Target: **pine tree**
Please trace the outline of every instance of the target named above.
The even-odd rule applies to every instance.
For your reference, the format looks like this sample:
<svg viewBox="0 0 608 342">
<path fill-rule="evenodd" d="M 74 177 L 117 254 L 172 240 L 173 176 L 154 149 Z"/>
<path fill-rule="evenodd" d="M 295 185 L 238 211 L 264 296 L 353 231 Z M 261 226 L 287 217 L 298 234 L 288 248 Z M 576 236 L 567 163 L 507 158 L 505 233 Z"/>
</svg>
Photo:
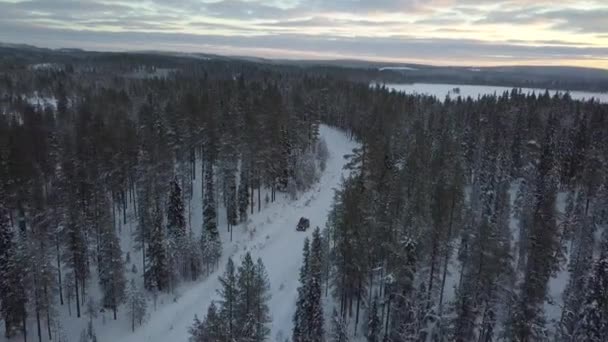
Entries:
<svg viewBox="0 0 608 342">
<path fill-rule="evenodd" d="M 99 281 L 103 297 L 102 302 L 104 307 L 112 309 L 114 319 L 117 319 L 117 308 L 125 299 L 125 289 L 126 285 L 124 265 L 120 243 L 115 231 L 111 225 L 106 225 L 103 229 L 101 237 L 100 262 L 98 266 L 99 276 Z"/>
<path fill-rule="evenodd" d="M 236 313 L 238 293 L 237 280 L 234 263 L 229 257 L 224 274 L 219 279 L 221 286 L 217 293 L 221 296 L 219 314 L 226 327 L 225 335 L 226 335 L 229 342 L 238 338 L 238 328 L 241 323 L 236 321 L 237 318 Z"/>
<path fill-rule="evenodd" d="M 255 267 L 254 283 L 253 286 L 254 290 L 253 305 L 252 305 L 254 321 L 254 333 L 252 341 L 257 342 L 261 342 L 266 340 L 270 334 L 270 329 L 267 325 L 271 323 L 270 310 L 268 304 L 271 296 L 270 293 L 270 285 L 269 278 L 262 260 L 258 257 Z"/>
<path fill-rule="evenodd" d="M 236 339 L 251 340 L 254 336 L 254 329 L 253 314 L 255 290 L 254 288 L 255 266 L 251 257 L 250 253 L 246 253 L 242 260 L 241 264 L 238 269 L 236 277 L 237 279 L 236 300 L 234 309 L 235 321 L 239 323 L 237 335 Z"/>
<path fill-rule="evenodd" d="M 182 191 L 176 176 L 170 184 L 170 192 L 167 213 L 167 226 L 168 244 L 167 249 L 168 251 L 169 269 L 174 271 L 170 273 L 179 273 L 183 277 L 187 277 L 189 266 L 187 252 L 187 241 L 184 202 L 182 196 Z"/>
<path fill-rule="evenodd" d="M 597 342 L 604 341 L 608 335 L 608 299 L 606 295 L 608 291 L 608 235 L 606 235 L 602 244 L 600 258 L 593 264 L 593 270 L 587 282 L 586 295 L 582 310 L 578 317 L 572 336 L 572 341 L 580 341 Z"/>
<path fill-rule="evenodd" d="M 203 230 L 204 234 L 201 237 L 201 246 L 206 264 L 215 267 L 221 255 L 221 243 L 217 226 L 217 215 L 214 196 L 213 168 L 210 162 L 205 168 L 205 194 L 203 202 Z"/>
<path fill-rule="evenodd" d="M 127 295 L 127 300 L 128 312 L 130 316 L 131 320 L 132 331 L 134 331 L 136 325 L 141 325 L 146 317 L 147 309 L 147 303 L 144 292 L 136 285 L 134 279 L 132 279 L 128 288 Z"/>
<path fill-rule="evenodd" d="M 169 269 L 166 245 L 165 242 L 165 236 L 162 221 L 162 214 L 158 202 L 153 214 L 153 225 L 150 236 L 147 256 L 146 271 L 146 288 L 151 289 L 153 284 L 160 291 L 164 291 L 168 290 L 169 284 Z"/>
<path fill-rule="evenodd" d="M 377 301 L 375 297 L 372 303 L 368 310 L 367 341 L 370 342 L 379 342 L 381 326 L 381 323 L 378 316 Z"/>
<path fill-rule="evenodd" d="M 307 290 L 307 296 L 308 304 L 306 310 L 307 325 L 305 325 L 308 336 L 307 340 L 314 341 L 320 341 L 324 340 L 324 326 L 323 309 L 321 300 L 322 296 L 322 290 L 321 286 L 322 282 L 323 250 L 323 245 L 319 227 L 314 230 L 310 251 L 310 260 Z"/>
<path fill-rule="evenodd" d="M 567 286 L 562 295 L 564 304 L 560 321 L 557 327 L 557 334 L 560 339 L 564 341 L 570 341 L 578 319 L 578 315 L 581 309 L 584 304 L 587 275 L 590 271 L 593 264 L 593 248 L 588 247 L 594 245 L 594 233 L 593 224 L 587 216 L 587 210 L 589 198 L 582 190 L 578 195 L 572 209 L 572 218 L 568 228 L 572 231 L 573 238 L 572 243 L 573 248 L 570 254 L 570 262 L 568 266 L 570 277 Z M 567 234 L 566 231 L 561 234 Z"/>
<path fill-rule="evenodd" d="M 238 190 L 238 204 L 239 218 L 240 222 L 245 222 L 247 219 L 247 211 L 249 204 L 249 195 L 250 179 L 248 162 L 243 160 L 241 164 L 240 180 Z"/>
<path fill-rule="evenodd" d="M 21 329 L 25 329 L 24 324 L 27 316 L 26 307 L 27 300 L 26 293 L 25 284 L 23 280 L 23 271 L 19 261 L 16 243 L 9 222 L 7 212 L 0 201 L 0 309 L 0 313 L 5 325 L 5 335 L 8 339 L 13 336 Z"/>
<path fill-rule="evenodd" d="M 212 301 L 208 309 L 207 314 L 205 321 L 205 325 L 209 340 L 207 341 L 224 341 L 226 338 L 226 329 L 216 306 Z"/>
<path fill-rule="evenodd" d="M 226 197 L 226 209 L 227 219 L 228 225 L 231 230 L 231 237 L 232 235 L 232 227 L 238 224 L 237 191 L 236 178 L 234 172 L 229 172 L 227 177 L 224 179 L 227 192 L 225 195 Z"/>
<path fill-rule="evenodd" d="M 195 315 L 193 325 L 189 328 L 189 332 L 190 336 L 188 340 L 190 341 L 188 342 L 204 342 L 207 340 L 206 333 L 206 328 L 204 324 L 199 319 L 197 315 Z"/>
<path fill-rule="evenodd" d="M 189 330 L 190 335 L 189 340 L 191 342 L 217 342 L 226 341 L 226 331 L 220 316 L 219 315 L 215 302 L 212 301 L 208 308 L 206 318 L 201 322 L 196 315 L 193 324 Z"/>
<path fill-rule="evenodd" d="M 344 317 L 339 315 L 335 309 L 334 310 L 332 316 L 332 325 L 331 342 L 348 342 L 349 340 L 347 330 L 347 323 Z"/>
<path fill-rule="evenodd" d="M 87 248 L 86 239 L 82 228 L 79 222 L 77 214 L 75 212 L 76 208 L 70 208 L 69 222 L 67 224 L 66 255 L 68 264 L 74 276 L 74 292 L 76 301 L 77 317 L 80 317 L 80 304 L 82 301 L 80 297 L 80 291 L 79 286 L 84 288 L 88 274 L 87 257 Z"/>
<path fill-rule="evenodd" d="M 188 274 L 191 280 L 195 280 L 199 277 L 202 272 L 201 260 L 203 260 L 202 255 L 203 249 L 201 249 L 201 243 L 197 244 L 193 236 L 191 228 L 188 235 L 186 239 L 186 244 L 184 252 L 187 270 L 187 274 Z"/>
<path fill-rule="evenodd" d="M 298 289 L 298 295 L 296 303 L 296 308 L 294 313 L 293 322 L 292 341 L 295 342 L 306 341 L 308 323 L 306 317 L 309 305 L 307 296 L 308 292 L 307 288 L 309 275 L 310 253 L 310 243 L 307 236 L 304 241 L 303 254 L 303 262 L 300 271 L 299 277 L 300 285 Z"/>
<path fill-rule="evenodd" d="M 95 332 L 94 329 L 92 321 L 87 322 L 87 326 L 81 333 L 79 341 L 82 342 L 97 342 L 97 337 Z"/>
<path fill-rule="evenodd" d="M 526 238 L 529 239 L 528 246 L 528 255 L 518 303 L 512 311 L 506 329 L 508 338 L 523 342 L 532 340 L 543 341 L 548 339 L 548 333 L 544 313 L 543 305 L 547 290 L 547 284 L 556 267 L 556 262 L 559 251 L 559 241 L 557 231 L 555 207 L 557 184 L 554 160 L 553 131 L 552 126 L 555 120 L 550 121 L 538 167 L 533 195 L 534 201 L 532 217 Z"/>
</svg>

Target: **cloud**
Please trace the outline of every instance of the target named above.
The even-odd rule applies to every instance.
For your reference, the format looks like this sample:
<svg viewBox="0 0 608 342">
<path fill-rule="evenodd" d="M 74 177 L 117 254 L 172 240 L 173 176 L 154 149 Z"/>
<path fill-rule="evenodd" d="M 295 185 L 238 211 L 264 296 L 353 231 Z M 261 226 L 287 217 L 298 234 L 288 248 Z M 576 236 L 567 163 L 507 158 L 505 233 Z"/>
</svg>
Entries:
<svg viewBox="0 0 608 342">
<path fill-rule="evenodd" d="M 568 31 L 591 33 L 604 33 L 608 32 L 608 5 L 604 8 L 583 9 L 569 8 L 555 10 L 537 6 L 501 11 L 495 11 L 488 14 L 482 19 L 476 21 L 477 23 L 490 24 L 526 24 L 545 23 L 556 29 Z"/>
<path fill-rule="evenodd" d="M 252 53 L 271 57 L 296 56 L 314 56 L 438 61 L 461 63 L 474 60 L 495 63 L 536 60 L 553 63 L 561 59 L 586 61 L 605 60 L 608 46 L 608 3 L 604 0 L 460 0 L 175 0 L 149 0 L 142 2 L 123 0 L 31 0 L 22 1 L 0 0 L 0 40 L 29 43 L 54 47 L 82 47 L 92 49 L 150 49 L 159 48 L 172 50 Z"/>
</svg>

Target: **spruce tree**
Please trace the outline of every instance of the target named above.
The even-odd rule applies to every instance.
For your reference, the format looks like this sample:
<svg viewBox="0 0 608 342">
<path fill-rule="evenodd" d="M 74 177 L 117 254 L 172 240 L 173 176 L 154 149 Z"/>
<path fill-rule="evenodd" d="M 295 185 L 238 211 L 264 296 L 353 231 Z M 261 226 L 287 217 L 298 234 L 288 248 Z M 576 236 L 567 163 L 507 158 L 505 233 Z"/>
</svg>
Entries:
<svg viewBox="0 0 608 342">
<path fill-rule="evenodd" d="M 255 276 L 255 266 L 249 252 L 244 255 L 236 276 L 237 280 L 236 299 L 234 311 L 235 311 L 235 321 L 239 323 L 237 336 L 237 339 L 249 340 L 253 339 L 255 325 L 253 313 L 254 305 L 254 297 L 256 293 L 256 289 L 254 288 Z"/>
<path fill-rule="evenodd" d="M 122 258 L 122 252 L 120 246 L 120 242 L 112 226 L 107 224 L 103 229 L 101 238 L 100 261 L 98 266 L 99 276 L 99 281 L 103 297 L 102 302 L 104 307 L 112 309 L 114 319 L 116 319 L 117 311 L 118 306 L 125 300 L 125 291 L 126 285 L 124 265 Z"/>
<path fill-rule="evenodd" d="M 314 230 L 310 251 L 310 258 L 307 292 L 307 298 L 308 304 L 306 308 L 306 313 L 305 317 L 308 322 L 305 326 L 308 337 L 307 340 L 314 341 L 322 341 L 325 335 L 324 328 L 323 308 L 321 300 L 322 296 L 322 287 L 323 245 L 319 227 Z"/>
<path fill-rule="evenodd" d="M 377 298 L 374 298 L 371 305 L 368 309 L 367 337 L 367 342 L 380 342 L 380 337 L 381 323 L 378 316 L 377 302 Z"/>
<path fill-rule="evenodd" d="M 221 243 L 217 226 L 217 214 L 214 193 L 215 193 L 213 172 L 213 168 L 210 162 L 205 168 L 205 188 L 203 204 L 203 228 L 204 234 L 201 238 L 201 246 L 205 260 L 205 262 L 213 267 L 217 264 L 221 255 Z"/>
<path fill-rule="evenodd" d="M 221 287 L 218 291 L 218 293 L 221 297 L 219 314 L 226 327 L 225 335 L 230 342 L 238 338 L 238 329 L 243 322 L 238 322 L 236 313 L 237 305 L 238 291 L 237 278 L 234 264 L 231 258 L 229 257 L 224 274 L 219 279 Z"/>
<path fill-rule="evenodd" d="M 249 204 L 249 195 L 250 179 L 248 162 L 243 160 L 241 164 L 240 180 L 238 190 L 238 206 L 239 218 L 240 222 L 245 222 L 247 219 L 247 211 Z"/>
<path fill-rule="evenodd" d="M 349 340 L 347 330 L 347 322 L 343 316 L 339 315 L 335 309 L 334 310 L 332 316 L 332 321 L 331 342 L 348 342 Z"/>
<path fill-rule="evenodd" d="M 153 225 L 149 241 L 148 252 L 146 256 L 147 260 L 146 267 L 146 288 L 151 289 L 153 285 L 160 291 L 165 291 L 169 289 L 169 284 L 170 278 L 167 251 L 162 220 L 162 214 L 158 203 L 153 213 Z"/>
<path fill-rule="evenodd" d="M 182 191 L 176 176 L 171 182 L 171 189 L 167 211 L 167 229 L 169 238 L 177 243 L 179 243 L 186 235 L 186 228 L 184 202 L 182 196 Z"/>
<path fill-rule="evenodd" d="M 602 243 L 600 256 L 593 266 L 593 270 L 587 282 L 586 294 L 582 309 L 579 315 L 572 334 L 572 341 L 578 341 L 599 342 L 605 340 L 608 335 L 608 298 L 605 293 L 608 293 L 608 235 L 605 235 Z"/>
<path fill-rule="evenodd" d="M 144 291 L 138 287 L 135 283 L 135 279 L 132 279 L 128 288 L 127 293 L 127 298 L 126 303 L 128 312 L 130 316 L 132 331 L 136 330 L 135 329 L 136 325 L 141 325 L 146 317 L 147 309 L 147 302 Z"/>
<path fill-rule="evenodd" d="M 169 269 L 174 271 L 170 273 L 179 273 L 183 277 L 187 277 L 189 266 L 187 251 L 187 247 L 186 224 L 185 219 L 184 204 L 182 196 L 182 191 L 176 176 L 170 184 L 170 192 L 167 213 L 167 227 L 168 243 Z"/>
<path fill-rule="evenodd" d="M 253 342 L 261 342 L 266 340 L 270 334 L 270 329 L 268 326 L 271 322 L 270 310 L 268 304 L 271 296 L 270 291 L 270 284 L 267 272 L 261 258 L 258 258 L 255 267 L 254 283 L 253 286 L 254 290 L 253 303 L 252 307 L 254 320 L 254 329 Z"/>
<path fill-rule="evenodd" d="M 5 336 L 8 338 L 13 337 L 19 330 L 24 328 L 25 319 L 27 315 L 26 306 L 27 301 L 25 284 L 23 280 L 23 270 L 19 261 L 16 242 L 13 236 L 13 233 L 9 223 L 7 210 L 3 207 L 3 203 L 0 201 L 0 309 L 0 313 L 5 325 Z"/>
<path fill-rule="evenodd" d="M 308 291 L 307 287 L 308 285 L 310 257 L 310 243 L 307 236 L 304 241 L 303 254 L 303 262 L 300 270 L 299 279 L 300 285 L 298 288 L 298 294 L 296 304 L 296 308 L 294 313 L 293 322 L 292 341 L 295 342 L 306 341 L 307 332 L 306 330 L 308 327 L 307 314 L 309 306 L 308 299 Z"/>
</svg>

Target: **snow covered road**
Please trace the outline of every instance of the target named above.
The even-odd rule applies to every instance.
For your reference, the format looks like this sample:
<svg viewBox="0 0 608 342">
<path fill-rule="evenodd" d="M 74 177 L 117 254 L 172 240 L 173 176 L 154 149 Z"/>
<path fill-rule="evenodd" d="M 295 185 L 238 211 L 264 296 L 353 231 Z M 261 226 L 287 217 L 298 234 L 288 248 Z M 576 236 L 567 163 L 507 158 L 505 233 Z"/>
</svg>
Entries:
<svg viewBox="0 0 608 342">
<path fill-rule="evenodd" d="M 157 310 L 152 312 L 147 322 L 133 333 L 125 331 L 120 337 L 117 332 L 108 334 L 114 337 L 110 340 L 123 342 L 140 341 L 188 341 L 188 330 L 196 313 L 202 320 L 211 301 L 219 298 L 216 291 L 219 287 L 218 277 L 224 270 L 227 259 L 230 255 L 238 265 L 245 251 L 250 251 L 254 259 L 261 257 L 266 266 L 271 281 L 271 294 L 270 307 L 273 320 L 271 328 L 271 340 L 283 340 L 291 335 L 292 319 L 297 293 L 299 269 L 302 257 L 301 253 L 304 238 L 311 235 L 314 227 L 324 227 L 333 197 L 335 188 L 339 186 L 344 170 L 344 155 L 350 153 L 357 144 L 340 131 L 323 125 L 320 131 L 327 144 L 330 153 L 326 169 L 318 183 L 309 191 L 300 195 L 297 200 L 291 201 L 282 195 L 278 196 L 276 201 L 260 212 L 252 215 L 246 224 L 235 227 L 233 241 L 229 243 L 225 225 L 220 225 L 224 247 L 224 252 L 219 269 L 212 273 L 208 278 L 183 289 L 177 301 L 159 306 Z M 295 228 L 300 216 L 309 217 L 312 227 L 306 232 L 297 232 Z M 101 336 L 101 340 L 107 340 Z"/>
</svg>

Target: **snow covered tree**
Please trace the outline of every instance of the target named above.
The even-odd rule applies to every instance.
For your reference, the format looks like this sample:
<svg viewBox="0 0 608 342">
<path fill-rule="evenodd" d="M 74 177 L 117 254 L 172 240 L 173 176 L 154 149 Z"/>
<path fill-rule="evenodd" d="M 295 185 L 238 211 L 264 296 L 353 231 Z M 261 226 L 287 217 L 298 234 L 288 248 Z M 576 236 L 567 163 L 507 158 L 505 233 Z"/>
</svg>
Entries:
<svg viewBox="0 0 608 342">
<path fill-rule="evenodd" d="M 86 280 L 88 276 L 87 255 L 87 247 L 85 234 L 78 220 L 78 215 L 74 212 L 76 209 L 70 209 L 69 220 L 67 224 L 66 255 L 67 262 L 74 276 L 74 290 L 77 313 L 77 317 L 80 317 L 81 312 L 80 307 L 81 302 L 80 295 L 80 287 L 84 288 Z"/>
<path fill-rule="evenodd" d="M 226 217 L 229 229 L 231 230 L 231 237 L 233 226 L 238 225 L 238 215 L 237 190 L 236 179 L 235 174 L 231 172 L 224 180 L 228 184 L 225 184 L 227 192 L 225 195 L 226 197 Z"/>
<path fill-rule="evenodd" d="M 307 293 L 308 304 L 306 310 L 306 316 L 307 322 L 306 329 L 308 336 L 307 340 L 314 341 L 323 341 L 325 333 L 322 300 L 322 290 L 323 244 L 319 227 L 313 231 L 313 236 L 310 251 L 310 257 Z"/>
<path fill-rule="evenodd" d="M 98 317 L 99 308 L 98 304 L 93 297 L 89 297 L 86 303 L 85 311 L 85 315 L 89 318 L 89 323 L 91 323 L 92 325 L 93 320 Z"/>
<path fill-rule="evenodd" d="M 317 142 L 316 153 L 316 157 L 319 164 L 319 167 L 321 171 L 325 171 L 327 161 L 329 157 L 329 151 L 327 145 L 327 144 L 324 138 L 322 138 Z"/>
<path fill-rule="evenodd" d="M 380 338 L 381 324 L 379 317 L 378 318 L 377 298 L 374 298 L 371 305 L 368 309 L 367 337 L 367 342 L 380 342 Z"/>
<path fill-rule="evenodd" d="M 219 279 L 221 287 L 217 292 L 221 296 L 219 314 L 226 327 L 226 336 L 229 341 L 231 341 L 238 338 L 238 327 L 244 322 L 238 322 L 236 313 L 238 297 L 238 289 L 237 278 L 234 264 L 231 258 L 229 257 L 224 274 Z"/>
<path fill-rule="evenodd" d="M 99 277 L 99 281 L 103 297 L 102 301 L 103 307 L 112 309 L 114 319 L 117 319 L 117 308 L 125 299 L 125 289 L 126 285 L 124 263 L 122 257 L 122 252 L 119 240 L 114 229 L 110 224 L 102 228 L 100 255 L 100 262 L 98 266 Z"/>
<path fill-rule="evenodd" d="M 185 247 L 184 252 L 186 267 L 186 273 L 191 280 L 195 280 L 199 277 L 202 272 L 202 266 L 201 264 L 203 259 L 202 255 L 203 249 L 201 249 L 201 242 L 197 243 L 193 237 L 193 233 L 191 228 L 185 242 L 186 243 Z"/>
<path fill-rule="evenodd" d="M 128 309 L 127 309 L 131 319 L 131 323 L 132 331 L 134 331 L 136 324 L 141 325 L 146 317 L 147 311 L 147 302 L 144 291 L 138 287 L 133 279 L 132 279 L 128 288 L 127 293 L 127 301 L 126 301 Z"/>
<path fill-rule="evenodd" d="M 239 185 L 238 190 L 238 204 L 239 218 L 240 222 L 245 222 L 247 219 L 247 211 L 249 204 L 249 195 L 250 179 L 248 161 L 247 163 L 244 159 L 241 164 L 241 168 Z"/>
<path fill-rule="evenodd" d="M 556 201 L 557 181 L 555 171 L 553 137 L 552 129 L 548 127 L 539 165 L 534 191 L 534 209 L 527 236 L 528 241 L 528 255 L 519 297 L 519 302 L 511 312 L 511 316 L 507 324 L 507 336 L 516 341 L 543 341 L 549 339 L 544 314 L 543 304 L 547 291 L 547 284 L 556 267 L 556 258 L 559 248 L 559 241 L 557 231 L 555 201 Z"/>
<path fill-rule="evenodd" d="M 213 169 L 212 164 L 210 164 L 205 166 L 205 188 L 203 204 L 203 233 L 201 237 L 201 245 L 203 257 L 208 269 L 209 265 L 215 267 L 221 255 L 221 243 L 217 226 L 217 214 L 214 194 Z"/>
<path fill-rule="evenodd" d="M 255 270 L 255 266 L 251 257 L 250 253 L 246 253 L 242 260 L 241 264 L 238 268 L 237 275 L 236 299 L 234 308 L 235 314 L 235 321 L 239 323 L 239 325 L 236 339 L 251 340 L 254 335 L 254 327 L 253 308 L 255 291 L 254 286 Z"/>
<path fill-rule="evenodd" d="M 235 321 L 240 323 L 238 331 L 238 340 L 249 341 L 264 341 L 269 336 L 270 331 L 267 325 L 270 321 L 270 315 L 268 305 L 268 301 L 270 297 L 269 291 L 270 287 L 265 268 L 260 258 L 255 265 L 252 259 L 250 253 L 246 253 L 238 269 L 237 278 L 237 295 L 235 309 Z"/>
<path fill-rule="evenodd" d="M 308 298 L 308 288 L 307 290 L 309 275 L 310 253 L 310 242 L 307 236 L 304 241 L 303 254 L 303 261 L 299 275 L 300 286 L 298 288 L 298 295 L 296 303 L 296 308 L 294 313 L 293 322 L 292 341 L 295 342 L 306 341 L 306 330 L 308 326 L 307 315 L 307 311 L 309 307 Z"/>
<path fill-rule="evenodd" d="M 163 226 L 162 214 L 158 202 L 153 214 L 153 225 L 150 236 L 147 256 L 146 273 L 146 288 L 151 289 L 153 284 L 160 291 L 165 291 L 169 289 L 169 284 L 170 278 L 167 251 Z"/>
<path fill-rule="evenodd" d="M 254 333 L 252 341 L 257 342 L 261 342 L 266 340 L 270 334 L 270 329 L 267 325 L 271 323 L 270 309 L 268 305 L 271 296 L 270 291 L 270 284 L 267 272 L 261 258 L 258 258 L 255 266 L 255 270 L 253 286 L 254 290 L 253 303 L 252 307 L 253 313 L 252 315 L 254 319 Z"/>
<path fill-rule="evenodd" d="M 595 342 L 604 341 L 608 333 L 608 299 L 606 295 L 608 291 L 608 234 L 602 243 L 600 258 L 594 263 L 592 272 L 588 280 L 585 299 L 580 313 L 577 317 L 577 321 L 572 333 L 572 341 L 582 341 Z"/>
<path fill-rule="evenodd" d="M 194 321 L 192 325 L 189 329 L 189 342 L 205 342 L 207 338 L 206 335 L 206 328 L 204 324 L 200 320 L 196 314 L 194 317 Z"/>
<path fill-rule="evenodd" d="M 79 342 L 97 342 L 97 338 L 93 325 L 92 321 L 89 321 L 86 328 L 82 331 L 80 337 Z"/>
<path fill-rule="evenodd" d="M 560 320 L 556 328 L 558 337 L 564 341 L 570 341 L 578 320 L 578 316 L 585 301 L 585 291 L 588 273 L 589 273 L 593 264 L 593 257 L 594 249 L 588 247 L 594 245 L 594 225 L 588 215 L 588 209 L 590 200 L 585 191 L 581 191 L 577 196 L 572 209 L 572 217 L 569 223 L 569 227 L 563 228 L 571 230 L 571 234 L 565 231 L 562 234 L 573 235 L 572 244 L 573 247 L 570 253 L 570 261 L 568 267 L 570 273 L 570 277 L 567 285 L 562 295 L 564 303 Z"/>
<path fill-rule="evenodd" d="M 184 203 L 182 196 L 182 191 L 176 176 L 170 184 L 170 189 L 169 201 L 167 211 L 167 227 L 169 258 L 172 262 L 170 269 L 179 270 L 180 274 L 185 277 L 188 272 L 188 263 L 185 259 L 186 242 L 186 227 Z"/>
<path fill-rule="evenodd" d="M 17 254 L 17 247 L 8 218 L 8 214 L 1 201 L 0 203 L 0 313 L 5 325 L 5 335 L 8 339 L 12 337 L 21 329 L 25 329 L 25 325 L 27 314 L 26 308 L 27 298 L 25 284 L 23 280 L 23 270 Z"/>
<path fill-rule="evenodd" d="M 339 315 L 335 309 L 334 310 L 332 316 L 332 321 L 331 342 L 349 342 L 348 330 L 348 326 L 347 322 L 343 316 Z"/>
<path fill-rule="evenodd" d="M 219 314 L 217 307 L 213 301 L 212 301 L 208 308 L 206 318 L 201 322 L 196 315 L 193 324 L 189 330 L 190 335 L 189 340 L 191 342 L 211 342 L 218 341 L 216 342 L 226 341 L 226 329 Z"/>
</svg>

